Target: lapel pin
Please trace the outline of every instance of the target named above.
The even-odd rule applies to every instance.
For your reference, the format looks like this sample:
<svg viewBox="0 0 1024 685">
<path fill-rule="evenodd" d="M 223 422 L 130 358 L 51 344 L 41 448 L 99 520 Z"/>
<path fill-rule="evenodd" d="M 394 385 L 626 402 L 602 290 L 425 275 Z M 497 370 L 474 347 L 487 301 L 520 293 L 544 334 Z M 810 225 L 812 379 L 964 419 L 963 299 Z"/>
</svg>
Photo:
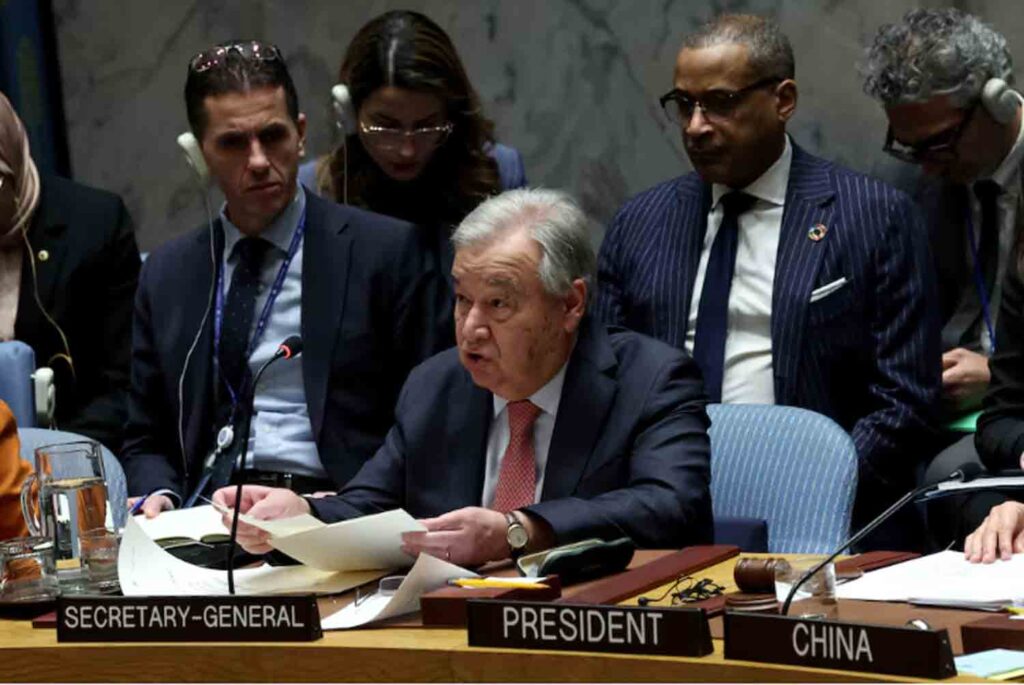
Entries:
<svg viewBox="0 0 1024 685">
<path fill-rule="evenodd" d="M 47 262 L 50 256 L 48 250 L 42 249 L 37 253 L 37 257 L 40 262 Z"/>
<path fill-rule="evenodd" d="M 818 242 L 822 240 L 828 232 L 828 228 L 824 224 L 818 223 L 808 230 L 808 239 L 814 242 Z"/>
</svg>

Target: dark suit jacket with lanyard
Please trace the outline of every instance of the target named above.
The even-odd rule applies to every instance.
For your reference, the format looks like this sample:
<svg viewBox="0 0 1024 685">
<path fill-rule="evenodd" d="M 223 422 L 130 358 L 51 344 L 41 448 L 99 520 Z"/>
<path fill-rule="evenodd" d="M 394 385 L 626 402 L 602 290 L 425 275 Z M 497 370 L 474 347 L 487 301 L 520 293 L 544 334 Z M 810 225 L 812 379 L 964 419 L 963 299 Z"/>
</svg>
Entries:
<svg viewBox="0 0 1024 685">
<path fill-rule="evenodd" d="M 321 462 L 337 487 L 347 482 L 379 446 L 392 423 L 395 398 L 409 370 L 451 336 L 437 324 L 448 315 L 435 309 L 443 282 L 419 248 L 415 228 L 400 221 L 322 200 L 308 190 L 302 253 L 301 329 L 303 341 L 303 382 L 310 419 Z M 145 262 L 136 299 L 133 331 L 132 386 L 126 442 L 122 457 L 131 496 L 166 488 L 184 496 L 197 484 L 203 461 L 213 446 L 216 429 L 212 387 L 213 313 L 205 317 L 213 274 L 208 229 L 204 226 L 159 248 Z M 202 331 L 183 381 L 182 450 L 178 436 L 178 385 L 190 344 L 202 325 Z M 218 222 L 214 235 L 223 235 Z"/>
<path fill-rule="evenodd" d="M 24 254 L 14 337 L 26 343 L 35 351 L 37 366 L 50 366 L 55 374 L 57 427 L 95 439 L 115 452 L 121 448 L 128 397 L 132 304 L 138 279 L 140 261 L 130 217 L 121 198 L 113 193 L 90 188 L 60 177 L 42 175 L 39 206 L 27 232 L 38 277 L 34 284 L 29 254 Z M 40 302 L 66 336 L 75 369 L 72 373 L 59 332 L 47 319 L 34 298 L 37 285 Z"/>
<path fill-rule="evenodd" d="M 970 243 L 968 237 L 974 223 L 969 195 L 971 190 L 966 186 L 932 182 L 926 182 L 918 196 L 926 218 L 938 285 L 940 323 L 943 327 L 941 344 L 943 352 L 960 346 L 978 353 L 982 351 L 980 337 L 984 328 L 991 324 L 993 334 L 998 317 L 998 304 L 991 301 L 994 289 L 987 283 L 982 294 L 977 280 L 985 277 L 978 270 L 974 255 L 981 248 L 976 237 Z M 964 298 L 971 301 L 978 313 L 976 320 L 969 322 L 952 320 Z M 1010 258 L 999 246 L 998 264 L 1002 265 Z M 1021 221 L 1021 207 L 1018 201 L 1018 227 Z"/>
<path fill-rule="evenodd" d="M 983 413 L 978 422 L 976 436 L 976 444 L 980 458 L 989 470 L 1021 469 L 1020 457 L 1024 450 L 1024 276 L 1022 276 L 1021 243 L 1024 232 L 1024 170 L 1022 170 L 1022 190 L 1018 202 L 1013 246 L 1008 256 L 1005 276 L 1003 280 L 996 327 L 997 348 L 990 359 L 991 381 L 983 402 Z"/>
</svg>

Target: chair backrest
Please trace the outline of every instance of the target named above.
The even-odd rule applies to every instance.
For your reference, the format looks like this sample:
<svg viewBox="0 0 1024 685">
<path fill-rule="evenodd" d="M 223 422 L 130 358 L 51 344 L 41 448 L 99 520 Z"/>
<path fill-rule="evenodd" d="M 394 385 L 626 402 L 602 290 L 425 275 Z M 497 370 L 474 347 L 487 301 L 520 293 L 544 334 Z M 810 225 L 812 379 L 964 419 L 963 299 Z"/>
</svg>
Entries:
<svg viewBox="0 0 1024 685">
<path fill-rule="evenodd" d="M 35 427 L 36 421 L 33 381 L 31 377 L 35 369 L 35 354 L 31 347 L 21 341 L 9 341 L 0 343 L 0 397 L 10 408 L 19 427 Z"/>
<path fill-rule="evenodd" d="M 821 553 L 830 551 L 848 536 L 857 481 L 858 461 L 855 446 L 849 434 L 828 417 L 807 410 L 773 405 L 716 405 L 707 407 L 712 423 L 709 433 L 712 452 L 712 502 L 715 517 L 748 517 L 764 519 L 768 524 L 769 551 L 776 553 Z"/>
<path fill-rule="evenodd" d="M 127 495 L 125 474 L 119 461 L 106 447 L 100 444 L 107 488 L 113 522 L 119 531 L 125 524 L 127 516 Z M 22 458 L 35 467 L 34 450 L 39 446 L 67 442 L 90 440 L 79 434 L 63 431 L 38 428 L 19 428 L 18 433 Z"/>
</svg>

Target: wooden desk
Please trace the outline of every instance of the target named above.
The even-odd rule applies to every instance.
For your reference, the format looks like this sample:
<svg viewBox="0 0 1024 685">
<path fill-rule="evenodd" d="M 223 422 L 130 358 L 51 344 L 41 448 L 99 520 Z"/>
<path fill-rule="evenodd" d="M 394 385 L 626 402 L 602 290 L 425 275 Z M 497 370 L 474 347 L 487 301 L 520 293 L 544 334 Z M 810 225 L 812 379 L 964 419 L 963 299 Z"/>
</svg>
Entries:
<svg viewBox="0 0 1024 685">
<path fill-rule="evenodd" d="M 321 641 L 301 644 L 197 643 L 104 644 L 57 644 L 55 630 L 32 629 L 28 621 L 0 620 L 0 679 L 12 682 L 96 682 L 100 681 L 173 682 L 434 681 L 560 681 L 795 682 L 912 682 L 901 678 L 723 660 L 721 642 L 716 640 L 714 654 L 701 658 L 648 657 L 577 652 L 531 652 L 468 647 L 464 630 L 391 627 L 326 633 Z M 699 573 L 730 585 L 733 559 Z"/>
</svg>

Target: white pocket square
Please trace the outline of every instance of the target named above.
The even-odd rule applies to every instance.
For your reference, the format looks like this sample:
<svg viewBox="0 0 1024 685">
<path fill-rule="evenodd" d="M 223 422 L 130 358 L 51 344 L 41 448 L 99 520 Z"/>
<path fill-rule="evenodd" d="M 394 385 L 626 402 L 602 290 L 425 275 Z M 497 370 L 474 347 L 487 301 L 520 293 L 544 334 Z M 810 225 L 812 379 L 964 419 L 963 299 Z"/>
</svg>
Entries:
<svg viewBox="0 0 1024 685">
<path fill-rule="evenodd" d="M 848 281 L 846 277 L 841 277 L 841 278 L 820 287 L 812 291 L 809 302 L 812 303 L 816 302 L 834 293 L 846 285 Z"/>
</svg>

